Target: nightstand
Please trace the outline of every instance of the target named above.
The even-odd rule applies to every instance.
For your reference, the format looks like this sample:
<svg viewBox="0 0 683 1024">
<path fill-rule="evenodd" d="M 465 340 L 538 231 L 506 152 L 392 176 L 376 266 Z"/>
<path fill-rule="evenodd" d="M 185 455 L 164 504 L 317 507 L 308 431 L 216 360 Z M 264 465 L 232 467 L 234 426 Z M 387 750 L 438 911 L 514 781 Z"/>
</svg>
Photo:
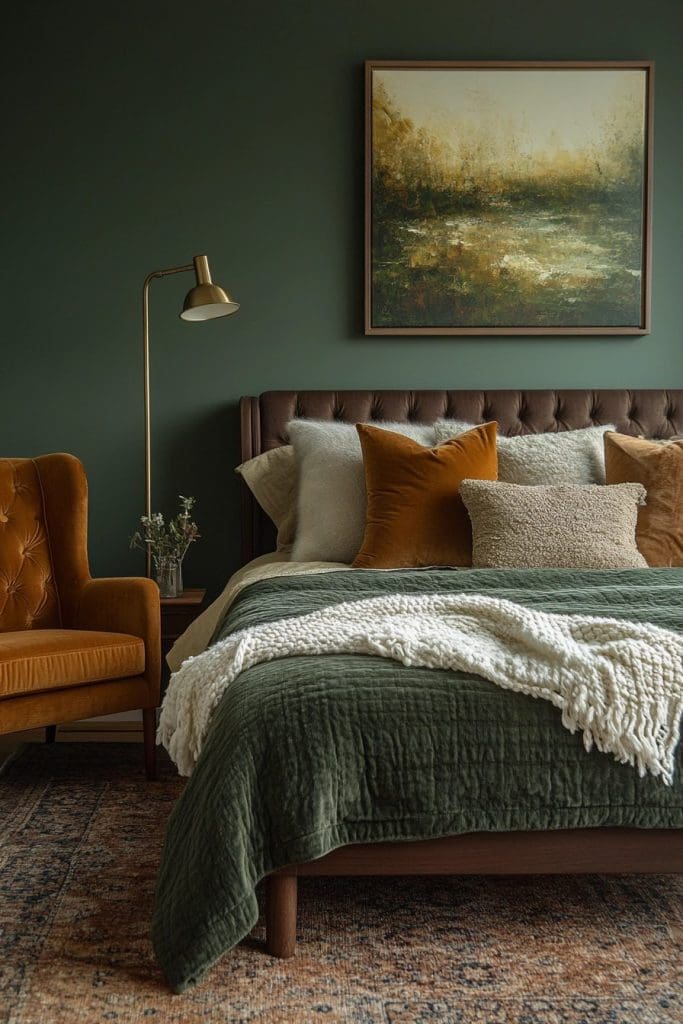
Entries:
<svg viewBox="0 0 683 1024">
<path fill-rule="evenodd" d="M 166 661 L 166 655 L 176 640 L 202 611 L 206 593 L 206 589 L 185 589 L 179 598 L 161 598 L 161 635 L 162 657 L 162 692 L 165 691 L 170 673 Z"/>
</svg>

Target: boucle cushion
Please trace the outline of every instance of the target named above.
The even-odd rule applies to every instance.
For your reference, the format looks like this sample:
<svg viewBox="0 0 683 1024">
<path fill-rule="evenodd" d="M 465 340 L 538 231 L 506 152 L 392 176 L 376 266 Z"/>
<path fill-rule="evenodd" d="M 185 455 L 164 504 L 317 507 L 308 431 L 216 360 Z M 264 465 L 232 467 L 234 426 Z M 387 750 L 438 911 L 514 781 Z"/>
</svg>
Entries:
<svg viewBox="0 0 683 1024">
<path fill-rule="evenodd" d="M 638 508 L 645 501 L 646 492 L 641 484 L 528 486 L 478 480 L 464 480 L 460 486 L 460 494 L 471 518 L 473 539 L 473 566 L 483 568 L 581 568 L 590 569 L 645 568 L 647 563 L 636 547 L 635 536 Z"/>
<path fill-rule="evenodd" d="M 292 555 L 294 561 L 333 561 L 351 564 L 362 545 L 365 528 L 367 499 L 361 447 L 355 424 L 298 419 L 290 422 L 287 429 L 294 448 L 298 472 L 297 529 Z M 425 446 L 434 444 L 433 426 L 386 422 L 372 424 L 377 428 L 402 434 Z"/>
<path fill-rule="evenodd" d="M 367 425 L 358 425 L 364 463 L 367 493 L 367 522 L 362 546 L 353 564 L 355 568 L 378 569 L 435 566 L 469 566 L 471 562 L 471 531 L 469 519 L 458 492 L 460 481 L 466 477 L 495 481 L 497 468 L 496 443 L 496 423 L 489 423 L 473 429 L 439 446 L 426 448 L 411 439 Z"/>
<path fill-rule="evenodd" d="M 509 437 L 498 435 L 498 480 L 505 482 L 530 485 L 563 483 L 570 484 L 603 484 L 605 480 L 604 450 L 603 439 L 606 431 L 612 431 L 616 428 L 612 424 L 567 431 L 524 435 Z M 434 425 L 436 444 L 472 428 L 472 424 L 454 420 L 441 420 Z"/>
<path fill-rule="evenodd" d="M 607 483 L 638 482 L 647 489 L 648 503 L 639 510 L 636 537 L 638 547 L 650 566 L 683 566 L 683 441 L 679 440 L 663 443 L 610 432 L 605 435 L 605 456 Z"/>
<path fill-rule="evenodd" d="M 290 444 L 260 454 L 236 467 L 236 472 L 241 475 L 257 501 L 277 528 L 277 550 L 286 550 L 292 545 L 295 536 L 296 524 L 297 478 L 294 450 Z"/>
</svg>

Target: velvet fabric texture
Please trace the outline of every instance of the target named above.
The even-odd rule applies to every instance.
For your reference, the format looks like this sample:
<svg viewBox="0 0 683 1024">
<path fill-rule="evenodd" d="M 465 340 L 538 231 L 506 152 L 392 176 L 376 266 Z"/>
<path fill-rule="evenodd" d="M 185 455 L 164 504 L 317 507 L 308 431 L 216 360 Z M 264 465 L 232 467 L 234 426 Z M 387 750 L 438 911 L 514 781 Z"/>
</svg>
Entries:
<svg viewBox="0 0 683 1024">
<path fill-rule="evenodd" d="M 157 707 L 159 700 L 160 674 L 160 611 L 158 587 L 151 579 L 91 579 L 87 555 L 87 482 L 81 462 L 69 454 L 54 454 L 32 459 L 0 459 L 0 734 L 131 709 Z"/>
<path fill-rule="evenodd" d="M 497 476 L 496 422 L 479 426 L 435 448 L 426 448 L 408 438 L 363 424 L 357 424 L 363 455 L 368 499 L 366 528 L 362 546 L 353 563 L 354 568 L 390 568 L 436 566 L 470 566 L 472 559 L 472 538 L 469 518 L 459 494 L 459 484 L 466 478 L 495 480 Z"/>
<path fill-rule="evenodd" d="M 683 441 L 655 442 L 618 433 L 606 433 L 605 438 L 605 460 L 607 484 L 633 482 L 642 484 L 647 492 L 647 502 L 639 511 L 636 532 L 637 546 L 650 567 L 683 567 Z"/>
<path fill-rule="evenodd" d="M 683 827 L 683 744 L 673 787 L 597 751 L 586 752 L 581 731 L 570 733 L 553 704 L 501 688 L 475 675 L 412 666 L 365 655 L 283 657 L 246 670 L 229 686 L 216 708 L 199 761 L 170 818 L 158 875 L 152 935 L 156 954 L 170 984 L 179 991 L 196 982 L 212 962 L 251 931 L 259 917 L 255 883 L 270 871 L 320 857 L 337 847 L 353 843 L 386 842 L 474 832 L 502 832 L 613 826 L 674 829 Z M 262 581 L 241 591 L 216 635 L 218 640 L 255 625 L 309 613 L 338 604 L 393 594 L 484 594 L 550 613 L 609 616 L 683 631 L 683 577 L 675 570 L 437 570 L 386 572 L 343 571 Z M 524 1016 L 495 1013 L 475 1017 L 419 1015 L 411 1008 L 383 1021 L 522 1021 Z M 453 941 L 454 957 L 467 957 L 467 923 L 458 909 L 460 932 Z M 563 1021 L 596 1023 L 610 1018 L 577 1012 Z M 473 974 L 462 959 L 456 965 L 468 984 Z M 359 1013 L 347 1019 L 378 1021 L 377 1013 Z M 614 941 L 601 917 L 606 942 Z M 628 1015 L 628 1022 L 654 1023 Z M 290 1020 L 316 1020 L 312 1014 Z M 312 968 L 303 966 L 307 983 Z"/>
<path fill-rule="evenodd" d="M 140 675 L 145 670 L 145 643 L 139 638 L 124 634 L 81 630 L 41 629 L 0 633 L 0 698 L 24 693 L 51 690 L 102 680 Z"/>
<path fill-rule="evenodd" d="M 61 611 L 54 582 L 45 518 L 42 513 L 43 497 L 36 460 L 0 460 L 0 630 L 18 630 L 30 628 L 52 628 L 61 626 Z"/>
</svg>

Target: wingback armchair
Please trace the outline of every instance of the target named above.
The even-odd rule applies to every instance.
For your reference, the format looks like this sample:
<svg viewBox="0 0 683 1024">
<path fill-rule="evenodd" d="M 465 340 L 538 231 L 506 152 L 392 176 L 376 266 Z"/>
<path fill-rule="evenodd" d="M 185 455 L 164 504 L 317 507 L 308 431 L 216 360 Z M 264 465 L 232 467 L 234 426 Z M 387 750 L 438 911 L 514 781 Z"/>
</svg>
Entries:
<svg viewBox="0 0 683 1024">
<path fill-rule="evenodd" d="M 0 459 L 0 734 L 7 733 L 135 709 L 142 708 L 146 774 L 155 776 L 155 714 L 160 692 L 160 596 L 155 582 L 145 578 L 91 579 L 87 553 L 87 483 L 82 463 L 72 455 L 56 454 L 30 459 Z"/>
</svg>

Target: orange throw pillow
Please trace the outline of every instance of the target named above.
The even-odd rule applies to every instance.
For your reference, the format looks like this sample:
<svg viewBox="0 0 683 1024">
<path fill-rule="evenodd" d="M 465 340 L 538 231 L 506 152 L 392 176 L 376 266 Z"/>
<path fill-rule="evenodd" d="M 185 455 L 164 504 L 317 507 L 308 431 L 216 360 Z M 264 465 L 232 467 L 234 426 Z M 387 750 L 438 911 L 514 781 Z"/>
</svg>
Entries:
<svg viewBox="0 0 683 1024">
<path fill-rule="evenodd" d="M 497 480 L 496 422 L 480 425 L 434 448 L 427 448 L 404 436 L 363 424 L 357 425 L 363 455 L 368 499 L 367 520 L 363 544 L 353 564 L 356 568 L 390 568 L 438 565 L 469 566 L 472 562 L 472 537 L 470 520 L 459 493 L 459 485 L 465 478 Z"/>
<path fill-rule="evenodd" d="M 609 431 L 605 436 L 605 454 L 606 480 L 608 484 L 630 482 L 643 484 L 647 492 L 646 504 L 639 509 L 636 532 L 636 544 L 650 567 L 683 566 L 683 441 L 655 442 Z"/>
</svg>

